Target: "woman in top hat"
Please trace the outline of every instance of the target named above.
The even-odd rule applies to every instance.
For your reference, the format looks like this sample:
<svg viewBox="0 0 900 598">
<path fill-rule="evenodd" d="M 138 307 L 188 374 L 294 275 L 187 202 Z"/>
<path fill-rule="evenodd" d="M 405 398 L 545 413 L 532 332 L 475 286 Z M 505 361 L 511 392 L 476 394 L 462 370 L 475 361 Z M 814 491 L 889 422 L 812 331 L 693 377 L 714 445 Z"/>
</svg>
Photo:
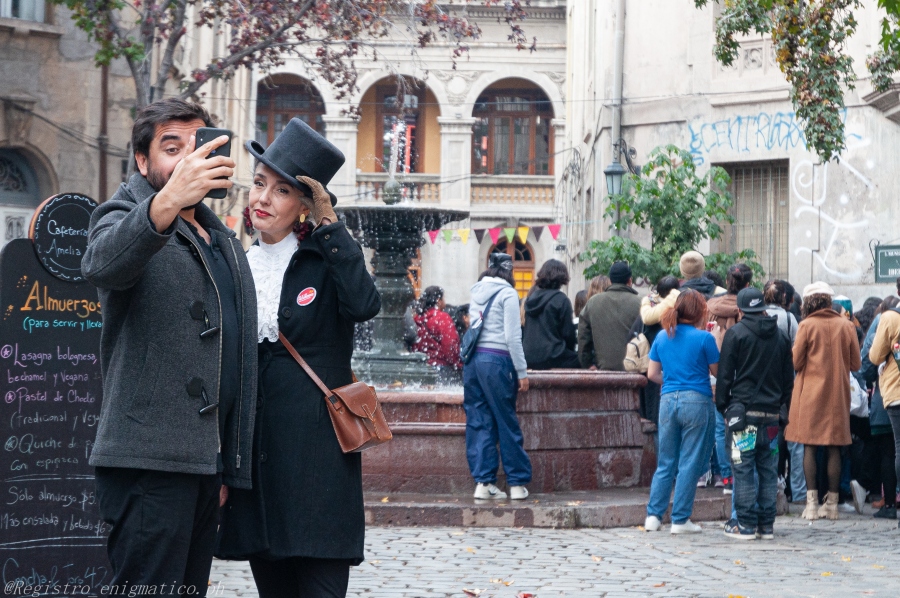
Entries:
<svg viewBox="0 0 900 598">
<path fill-rule="evenodd" d="M 354 323 L 369 320 L 380 311 L 380 297 L 366 268 L 362 251 L 333 212 L 336 197 L 324 188 L 345 161 L 340 151 L 301 120 L 294 118 L 267 150 L 253 140 L 245 145 L 257 161 L 244 223 L 259 232 L 259 242 L 247 251 L 258 302 L 259 391 L 252 466 L 253 490 L 232 489 L 224 504 L 218 554 L 222 558 L 249 560 L 261 598 L 345 597 L 351 567 L 364 559 L 364 517 L 360 453 L 344 454 L 338 443 L 322 393 L 278 340 L 280 330 L 326 385 L 333 388 L 352 383 L 351 363 Z"/>
</svg>

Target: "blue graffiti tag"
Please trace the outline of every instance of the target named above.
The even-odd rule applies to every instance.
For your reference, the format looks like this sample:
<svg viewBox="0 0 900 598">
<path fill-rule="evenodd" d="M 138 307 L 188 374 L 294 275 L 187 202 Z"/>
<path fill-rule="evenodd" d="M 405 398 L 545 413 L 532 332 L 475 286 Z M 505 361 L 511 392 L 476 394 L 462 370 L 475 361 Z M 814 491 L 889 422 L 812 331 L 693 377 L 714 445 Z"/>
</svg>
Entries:
<svg viewBox="0 0 900 598">
<path fill-rule="evenodd" d="M 719 121 L 696 124 L 689 124 L 690 140 L 690 151 L 697 166 L 705 163 L 705 155 L 715 149 L 723 149 L 742 152 L 750 152 L 755 150 L 792 149 L 800 145 L 806 147 L 805 136 L 800 122 L 793 112 L 768 113 L 762 112 L 756 115 L 742 115 Z"/>
</svg>

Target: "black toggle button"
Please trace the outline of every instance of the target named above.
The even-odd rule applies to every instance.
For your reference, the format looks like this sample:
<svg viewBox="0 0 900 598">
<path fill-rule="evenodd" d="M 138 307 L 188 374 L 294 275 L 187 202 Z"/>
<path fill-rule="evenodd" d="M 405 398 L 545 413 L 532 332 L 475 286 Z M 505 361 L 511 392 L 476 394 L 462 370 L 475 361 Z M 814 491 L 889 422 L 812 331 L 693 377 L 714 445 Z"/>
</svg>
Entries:
<svg viewBox="0 0 900 598">
<path fill-rule="evenodd" d="M 205 339 L 215 335 L 220 331 L 220 327 L 216 326 L 212 326 L 205 308 L 205 304 L 201 301 L 198 300 L 191 303 L 189 307 L 189 312 L 192 318 L 196 320 L 202 320 L 207 328 L 200 333 L 200 338 Z"/>
<path fill-rule="evenodd" d="M 281 315 L 285 318 L 290 318 L 292 315 L 292 310 L 288 307 L 283 307 L 281 311 Z"/>
<path fill-rule="evenodd" d="M 198 411 L 202 416 L 213 411 L 218 408 L 218 403 L 211 403 L 204 386 L 203 379 L 198 377 L 194 377 L 187 383 L 186 388 L 188 395 L 194 398 L 202 398 L 205 405 Z"/>
<path fill-rule="evenodd" d="M 267 455 L 265 452 L 261 452 L 263 453 L 260 453 L 259 460 L 261 463 L 266 461 L 267 459 Z"/>
</svg>

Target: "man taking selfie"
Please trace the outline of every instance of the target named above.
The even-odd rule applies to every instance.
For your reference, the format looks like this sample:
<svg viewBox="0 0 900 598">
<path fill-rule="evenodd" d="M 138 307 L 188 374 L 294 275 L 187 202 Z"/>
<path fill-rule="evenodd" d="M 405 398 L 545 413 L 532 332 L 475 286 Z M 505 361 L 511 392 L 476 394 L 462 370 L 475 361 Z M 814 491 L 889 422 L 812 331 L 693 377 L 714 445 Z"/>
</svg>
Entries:
<svg viewBox="0 0 900 598">
<path fill-rule="evenodd" d="M 92 214 L 82 272 L 99 290 L 103 319 L 100 354 L 104 387 L 103 406 L 90 464 L 95 467 L 100 514 L 112 527 L 107 546 L 118 592 L 136 586 L 158 586 L 150 593 L 206 595 L 215 540 L 218 509 L 227 496 L 227 486 L 249 489 L 256 392 L 256 299 L 251 275 L 242 245 L 201 200 L 213 190 L 230 188 L 235 163 L 230 157 L 210 154 L 230 141 L 226 134 L 195 148 L 197 128 L 213 126 L 211 116 L 199 105 L 172 98 L 153 103 L 138 112 L 131 136 L 138 172 Z"/>
</svg>

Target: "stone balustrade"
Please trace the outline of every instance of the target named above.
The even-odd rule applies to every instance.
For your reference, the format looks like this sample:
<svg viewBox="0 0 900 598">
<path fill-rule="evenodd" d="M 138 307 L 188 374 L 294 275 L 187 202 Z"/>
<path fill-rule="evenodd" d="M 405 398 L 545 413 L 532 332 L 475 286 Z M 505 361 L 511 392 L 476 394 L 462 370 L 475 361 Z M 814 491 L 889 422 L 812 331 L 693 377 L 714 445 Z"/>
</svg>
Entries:
<svg viewBox="0 0 900 598">
<path fill-rule="evenodd" d="M 401 185 L 402 193 L 402 201 L 417 203 L 440 203 L 441 189 L 439 174 L 405 174 L 396 176 L 397 182 Z M 383 198 L 383 187 L 389 178 L 387 173 L 356 173 L 356 185 L 357 193 L 355 201 L 360 203 L 367 202 L 381 202 Z"/>
</svg>

